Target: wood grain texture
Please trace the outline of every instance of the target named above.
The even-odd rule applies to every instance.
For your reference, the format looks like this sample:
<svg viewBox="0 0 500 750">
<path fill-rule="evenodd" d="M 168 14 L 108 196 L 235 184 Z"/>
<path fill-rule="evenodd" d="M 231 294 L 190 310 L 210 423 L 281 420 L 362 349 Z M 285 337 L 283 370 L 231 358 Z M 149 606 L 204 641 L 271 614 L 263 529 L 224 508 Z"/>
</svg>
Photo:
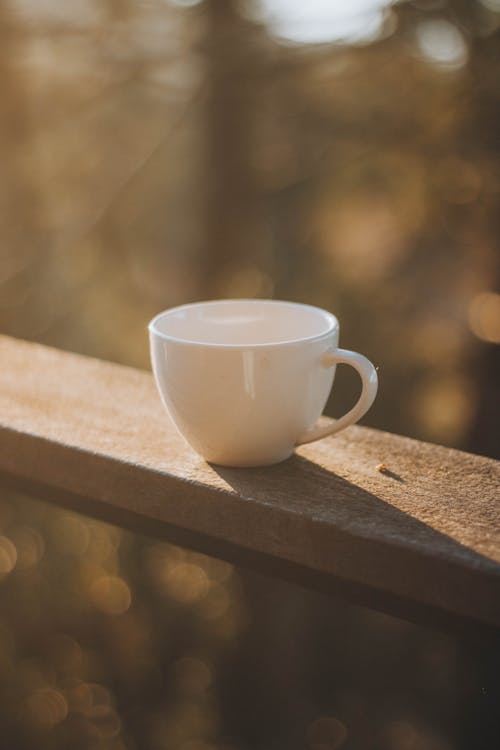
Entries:
<svg viewBox="0 0 500 750">
<path fill-rule="evenodd" d="M 69 508 L 170 540 L 276 575 L 353 597 L 362 603 L 412 615 L 421 609 L 459 621 L 500 625 L 500 464 L 492 460 L 366 428 L 352 427 L 335 437 L 299 448 L 295 456 L 280 465 L 259 469 L 231 469 L 208 465 L 184 444 L 161 406 L 151 374 L 0 336 L 0 469 L 5 481 L 38 493 Z M 376 469 L 382 462 L 388 471 Z"/>
</svg>

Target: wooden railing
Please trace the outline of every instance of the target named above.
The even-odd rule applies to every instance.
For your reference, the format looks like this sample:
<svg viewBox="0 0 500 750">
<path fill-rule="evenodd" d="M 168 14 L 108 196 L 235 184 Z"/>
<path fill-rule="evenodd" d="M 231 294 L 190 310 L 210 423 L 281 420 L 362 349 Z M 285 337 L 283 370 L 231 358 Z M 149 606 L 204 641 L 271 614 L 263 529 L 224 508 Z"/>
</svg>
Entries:
<svg viewBox="0 0 500 750">
<path fill-rule="evenodd" d="M 187 447 L 169 421 L 159 401 L 151 375 L 144 372 L 0 336 L 0 473 L 3 482 L 84 514 L 171 541 L 249 567 L 411 619 L 482 630 L 500 626 L 500 563 L 499 512 L 500 464 L 492 460 L 362 427 L 353 427 L 338 436 L 298 449 L 295 456 L 283 464 L 261 469 L 230 469 L 208 465 Z"/>
</svg>

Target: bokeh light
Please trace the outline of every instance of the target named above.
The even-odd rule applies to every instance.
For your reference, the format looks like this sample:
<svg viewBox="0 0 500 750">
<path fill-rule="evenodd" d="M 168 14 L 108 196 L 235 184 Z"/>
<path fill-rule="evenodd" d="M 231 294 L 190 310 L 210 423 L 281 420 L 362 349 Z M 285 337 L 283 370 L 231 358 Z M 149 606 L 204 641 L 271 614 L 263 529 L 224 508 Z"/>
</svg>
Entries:
<svg viewBox="0 0 500 750">
<path fill-rule="evenodd" d="M 199 611 L 202 616 L 203 617 L 209 620 L 217 619 L 226 614 L 231 604 L 231 597 L 227 589 L 223 586 L 217 583 L 210 585 L 210 589 L 207 595 L 201 602 L 199 606 Z"/>
<path fill-rule="evenodd" d="M 481 292 L 473 297 L 469 305 L 468 312 L 469 325 L 472 332 L 481 340 L 491 343 L 500 343 L 500 294 L 493 292 Z"/>
<path fill-rule="evenodd" d="M 91 583 L 89 592 L 91 600 L 95 607 L 108 614 L 115 615 L 120 615 L 124 613 L 129 609 L 132 599 L 130 589 L 126 582 L 121 578 L 117 576 L 102 576 Z"/>
<path fill-rule="evenodd" d="M 41 534 L 35 529 L 28 526 L 21 525 L 10 530 L 10 537 L 17 551 L 17 560 L 16 564 L 18 569 L 23 570 L 31 567 L 37 565 L 44 555 L 45 543 Z"/>
<path fill-rule="evenodd" d="M 0 578 L 12 572 L 17 562 L 17 549 L 11 540 L 4 536 L 0 536 Z"/>
<path fill-rule="evenodd" d="M 187 603 L 193 603 L 205 597 L 209 590 L 209 581 L 206 573 L 201 566 L 188 562 L 180 562 L 170 565 L 165 572 L 165 583 L 168 594 L 173 598 L 180 602 Z"/>
<path fill-rule="evenodd" d="M 259 0 L 261 15 L 278 37 L 298 43 L 356 42 L 374 38 L 380 30 L 384 19 L 384 11 L 390 4 L 390 0 L 352 0 L 348 3 L 337 0 L 310 0 L 306 3 L 299 0 Z"/>
<path fill-rule="evenodd" d="M 40 729 L 49 729 L 66 719 L 68 712 L 68 707 L 66 699 L 62 693 L 49 687 L 41 688 L 29 695 L 25 702 L 25 720 L 29 723 Z"/>
<path fill-rule="evenodd" d="M 467 47 L 466 42 L 461 32 L 455 25 L 444 19 L 421 21 L 416 30 L 418 47 L 422 55 L 432 63 L 454 69 L 462 67 L 467 62 Z"/>
</svg>

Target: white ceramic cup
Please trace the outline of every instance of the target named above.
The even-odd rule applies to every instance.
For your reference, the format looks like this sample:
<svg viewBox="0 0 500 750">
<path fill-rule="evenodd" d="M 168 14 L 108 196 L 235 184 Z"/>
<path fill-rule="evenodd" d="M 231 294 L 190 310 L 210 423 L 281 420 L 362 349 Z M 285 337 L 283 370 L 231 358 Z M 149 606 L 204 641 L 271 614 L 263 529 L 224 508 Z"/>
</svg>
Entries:
<svg viewBox="0 0 500 750">
<path fill-rule="evenodd" d="M 169 309 L 156 316 L 149 324 L 152 366 L 158 389 L 164 404 L 177 428 L 194 450 L 209 462 L 229 466 L 258 466 L 276 463 L 289 457 L 296 446 L 333 434 L 358 421 L 370 407 L 376 395 L 378 382 L 375 367 L 363 355 L 338 348 L 339 323 L 333 315 L 322 309 L 302 304 L 270 300 L 245 299 L 202 302 Z M 362 391 L 357 404 L 341 418 L 325 427 L 315 426 L 330 393 L 336 367 L 340 363 L 350 364 L 361 375 Z"/>
</svg>

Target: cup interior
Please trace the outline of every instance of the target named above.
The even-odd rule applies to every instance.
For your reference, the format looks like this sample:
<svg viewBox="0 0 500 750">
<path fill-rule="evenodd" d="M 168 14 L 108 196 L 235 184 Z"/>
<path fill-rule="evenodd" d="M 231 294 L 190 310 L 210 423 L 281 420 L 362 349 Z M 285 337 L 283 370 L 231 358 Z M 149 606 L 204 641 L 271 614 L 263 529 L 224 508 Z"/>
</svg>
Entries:
<svg viewBox="0 0 500 750">
<path fill-rule="evenodd" d="M 271 300 L 221 300 L 217 301 L 197 303 L 170 309 L 158 315 L 149 323 L 151 332 L 169 340 L 209 345 L 240 346 L 254 346 L 293 342 L 319 338 L 329 333 L 338 325 L 335 317 L 326 311 L 309 305 Z"/>
</svg>

